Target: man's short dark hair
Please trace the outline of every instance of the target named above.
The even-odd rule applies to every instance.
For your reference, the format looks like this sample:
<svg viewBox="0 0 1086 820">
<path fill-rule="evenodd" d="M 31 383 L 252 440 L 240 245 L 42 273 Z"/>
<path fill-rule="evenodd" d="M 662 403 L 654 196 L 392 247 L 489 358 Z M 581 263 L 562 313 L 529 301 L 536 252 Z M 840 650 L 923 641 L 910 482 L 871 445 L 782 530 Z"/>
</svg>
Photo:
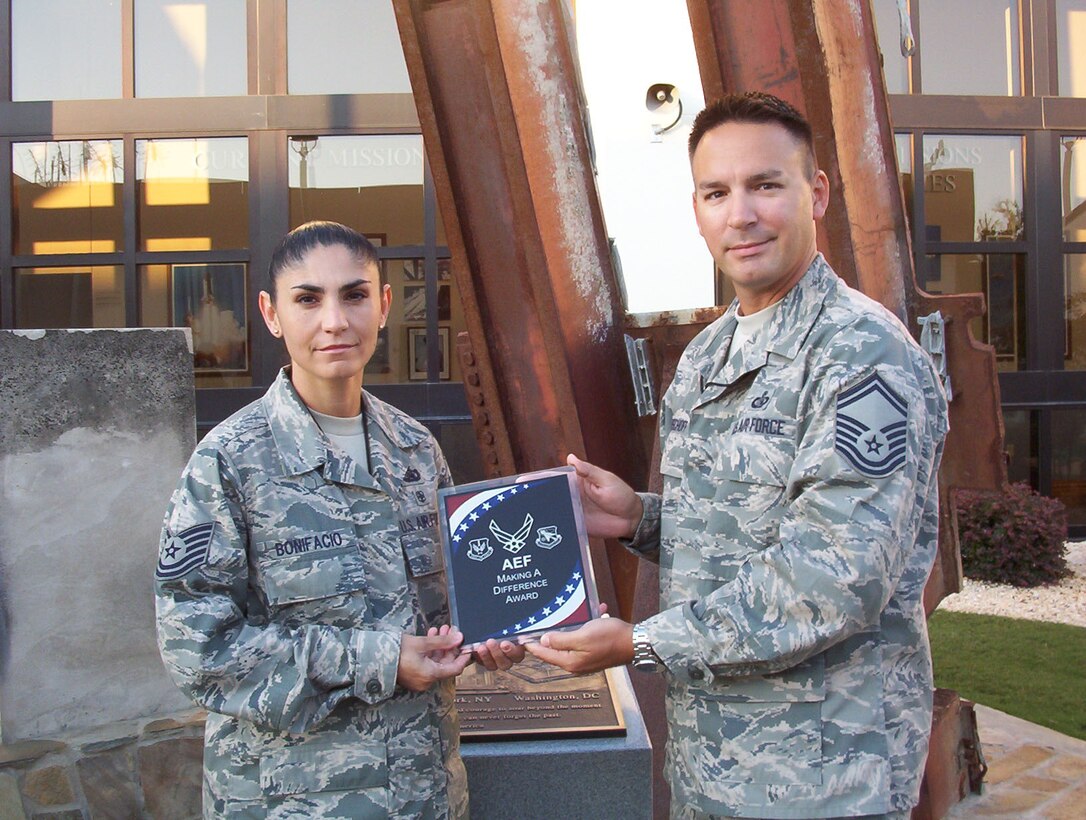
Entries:
<svg viewBox="0 0 1086 820">
<path fill-rule="evenodd" d="M 309 253 L 317 247 L 342 246 L 355 256 L 362 266 L 377 265 L 380 281 L 383 285 L 383 275 L 375 246 L 363 235 L 354 229 L 336 222 L 324 221 L 311 221 L 296 227 L 282 238 L 273 253 L 269 268 L 269 292 L 274 303 L 276 279 L 283 270 L 301 264 Z"/>
<path fill-rule="evenodd" d="M 762 124 L 772 123 L 779 125 L 789 132 L 796 140 L 807 147 L 811 157 L 811 173 L 818 167 L 815 158 L 813 133 L 810 125 L 800 112 L 787 102 L 773 95 L 762 92 L 749 92 L 741 94 L 728 95 L 710 103 L 695 118 L 689 138 L 688 149 L 691 160 L 704 135 L 716 127 L 731 122 Z"/>
</svg>

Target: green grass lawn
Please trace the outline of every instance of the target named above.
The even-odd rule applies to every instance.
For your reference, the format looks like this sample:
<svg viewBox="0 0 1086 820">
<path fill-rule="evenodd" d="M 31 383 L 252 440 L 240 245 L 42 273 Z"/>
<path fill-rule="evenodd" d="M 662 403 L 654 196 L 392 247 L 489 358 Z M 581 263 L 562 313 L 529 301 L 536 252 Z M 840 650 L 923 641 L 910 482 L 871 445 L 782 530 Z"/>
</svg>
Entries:
<svg viewBox="0 0 1086 820">
<path fill-rule="evenodd" d="M 1086 628 L 993 616 L 937 611 L 928 621 L 937 687 L 956 690 L 962 697 L 1086 741 Z"/>
</svg>

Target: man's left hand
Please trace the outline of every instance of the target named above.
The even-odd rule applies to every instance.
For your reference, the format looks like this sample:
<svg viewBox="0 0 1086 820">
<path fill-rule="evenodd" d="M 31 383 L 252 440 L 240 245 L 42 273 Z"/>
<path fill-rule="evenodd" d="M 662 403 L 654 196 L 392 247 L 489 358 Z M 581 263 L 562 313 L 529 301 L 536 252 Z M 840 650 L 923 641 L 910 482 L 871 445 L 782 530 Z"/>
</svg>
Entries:
<svg viewBox="0 0 1086 820">
<path fill-rule="evenodd" d="M 526 645 L 528 652 L 542 660 L 570 672 L 581 674 L 595 672 L 608 668 L 629 663 L 633 658 L 632 625 L 617 618 L 605 617 L 596 619 L 571 632 L 552 632 L 544 634 L 538 643 L 530 643 Z"/>
</svg>

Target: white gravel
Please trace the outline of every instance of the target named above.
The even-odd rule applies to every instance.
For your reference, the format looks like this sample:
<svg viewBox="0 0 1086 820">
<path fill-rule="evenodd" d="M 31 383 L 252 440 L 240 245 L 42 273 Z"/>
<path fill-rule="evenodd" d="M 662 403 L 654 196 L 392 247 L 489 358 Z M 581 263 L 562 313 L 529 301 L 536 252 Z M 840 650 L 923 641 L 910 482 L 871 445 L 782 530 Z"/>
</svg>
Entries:
<svg viewBox="0 0 1086 820">
<path fill-rule="evenodd" d="M 1086 627 L 1086 541 L 1068 542 L 1066 555 L 1068 564 L 1075 574 L 1058 584 L 1033 588 L 1020 588 L 1007 585 L 987 583 L 964 578 L 962 592 L 948 596 L 938 605 L 941 610 L 994 615 L 1024 619 L 1056 622 Z"/>
</svg>

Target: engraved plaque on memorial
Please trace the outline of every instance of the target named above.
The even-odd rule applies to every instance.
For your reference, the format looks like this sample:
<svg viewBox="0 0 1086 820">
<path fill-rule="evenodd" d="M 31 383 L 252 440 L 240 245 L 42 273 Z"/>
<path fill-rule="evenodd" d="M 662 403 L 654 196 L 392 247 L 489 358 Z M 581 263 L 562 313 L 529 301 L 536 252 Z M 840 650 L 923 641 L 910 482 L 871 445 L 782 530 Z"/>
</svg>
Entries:
<svg viewBox="0 0 1086 820">
<path fill-rule="evenodd" d="M 452 620 L 463 633 L 465 651 L 491 638 L 525 642 L 547 631 L 575 628 L 600 615 L 575 472 L 568 467 L 441 489 L 438 503 Z"/>
<path fill-rule="evenodd" d="M 523 662 L 506 671 L 489 671 L 477 664 L 469 666 L 456 680 L 456 701 L 461 737 L 465 741 L 517 740 L 562 736 L 579 737 L 625 735 L 625 724 L 611 670 L 587 675 L 576 675 L 544 663 L 529 655 Z"/>
</svg>

